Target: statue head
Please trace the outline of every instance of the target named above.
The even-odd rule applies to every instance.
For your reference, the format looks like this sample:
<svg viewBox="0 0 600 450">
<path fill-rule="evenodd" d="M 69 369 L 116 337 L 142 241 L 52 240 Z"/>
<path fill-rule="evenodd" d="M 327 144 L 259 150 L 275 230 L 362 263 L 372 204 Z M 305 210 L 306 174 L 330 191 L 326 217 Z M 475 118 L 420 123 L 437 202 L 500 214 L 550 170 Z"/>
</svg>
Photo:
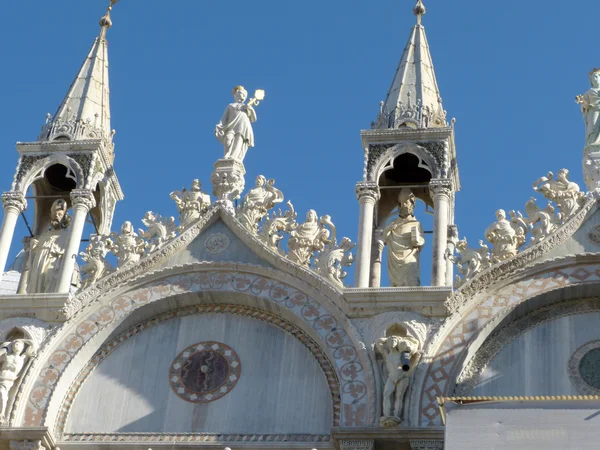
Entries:
<svg viewBox="0 0 600 450">
<path fill-rule="evenodd" d="M 568 181 L 568 176 L 569 172 L 568 169 L 562 168 L 564 169 L 560 169 L 557 174 L 557 178 L 562 181 Z M 600 72 L 599 75 L 600 77 Z"/>
<path fill-rule="evenodd" d="M 600 68 L 595 68 L 590 71 L 589 76 L 590 82 L 593 87 L 597 89 L 600 88 Z"/>
<path fill-rule="evenodd" d="M 248 94 L 244 87 L 242 86 L 236 86 L 232 91 L 234 98 L 237 102 L 243 103 L 246 99 L 248 95 Z"/>
<path fill-rule="evenodd" d="M 194 191 L 200 191 L 201 189 L 201 182 L 198 180 L 200 179 L 194 179 L 192 182 L 191 190 Z"/>
<path fill-rule="evenodd" d="M 400 192 L 398 199 L 398 206 L 399 216 L 402 218 L 406 218 L 411 216 L 414 214 L 415 204 L 416 202 L 414 194 L 408 188 L 403 188 Z"/>
<path fill-rule="evenodd" d="M 500 221 L 506 220 L 506 213 L 503 209 L 499 209 L 498 211 L 497 209 L 496 216 L 497 220 Z"/>
<path fill-rule="evenodd" d="M 13 353 L 17 355 L 21 355 L 25 348 L 25 343 L 21 340 L 15 340 L 12 344 L 12 349 Z"/>
<path fill-rule="evenodd" d="M 265 185 L 267 181 L 265 177 L 262 175 L 258 175 L 256 179 L 256 187 L 261 187 Z"/>
<path fill-rule="evenodd" d="M 50 216 L 51 226 L 56 229 L 59 228 L 67 228 L 70 223 L 70 218 L 67 213 L 68 207 L 67 202 L 63 199 L 59 199 L 54 201 L 51 207 Z"/>
<path fill-rule="evenodd" d="M 131 222 L 130 221 L 126 221 L 122 226 L 121 233 L 125 235 L 126 234 L 131 234 L 133 231 L 133 226 Z"/>
<path fill-rule="evenodd" d="M 318 216 L 315 210 L 312 209 L 307 212 L 306 221 L 309 222 L 315 222 L 318 220 Z"/>
</svg>

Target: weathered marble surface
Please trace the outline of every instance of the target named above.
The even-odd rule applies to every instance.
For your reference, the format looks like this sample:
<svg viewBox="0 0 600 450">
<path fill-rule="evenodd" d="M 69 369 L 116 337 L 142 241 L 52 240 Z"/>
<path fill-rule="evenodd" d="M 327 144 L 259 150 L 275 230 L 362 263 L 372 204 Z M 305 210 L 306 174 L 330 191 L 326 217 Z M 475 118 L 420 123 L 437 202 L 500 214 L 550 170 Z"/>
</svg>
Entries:
<svg viewBox="0 0 600 450">
<path fill-rule="evenodd" d="M 285 332 L 261 321 L 241 316 L 208 314 L 175 319 L 147 330 L 125 342 L 94 371 L 82 387 L 71 411 L 65 432 L 161 432 L 282 433 L 329 433 L 332 422 L 331 396 L 323 372 L 306 347 Z M 236 351 L 242 363 L 241 376 L 235 388 L 225 396 L 211 403 L 197 404 L 184 402 L 171 391 L 168 380 L 169 367 L 179 352 L 196 343 L 211 340 L 225 343 Z"/>
</svg>

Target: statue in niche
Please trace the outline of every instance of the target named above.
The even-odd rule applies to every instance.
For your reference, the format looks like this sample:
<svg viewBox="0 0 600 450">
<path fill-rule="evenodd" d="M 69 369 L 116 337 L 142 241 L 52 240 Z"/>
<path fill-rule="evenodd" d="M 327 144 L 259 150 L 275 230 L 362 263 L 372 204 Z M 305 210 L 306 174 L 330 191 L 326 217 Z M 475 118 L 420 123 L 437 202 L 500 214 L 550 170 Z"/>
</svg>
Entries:
<svg viewBox="0 0 600 450">
<path fill-rule="evenodd" d="M 420 222 L 414 217 L 415 197 L 409 189 L 403 188 L 398 196 L 398 209 L 399 217 L 385 227 L 382 234 L 385 244 L 388 248 L 388 273 L 392 287 L 420 286 L 420 275 L 419 258 L 421 249 L 425 243 L 424 236 Z"/>
<path fill-rule="evenodd" d="M 35 342 L 27 339 L 17 339 L 0 344 L 0 424 L 4 425 L 8 422 L 5 416 L 11 389 L 21 374 L 25 365 L 29 358 L 35 356 L 37 350 Z"/>
<path fill-rule="evenodd" d="M 323 216 L 320 220 L 316 212 L 312 209 L 308 211 L 305 222 L 300 225 L 290 233 L 290 237 L 288 241 L 289 252 L 288 259 L 306 267 L 310 267 L 311 259 L 315 251 L 323 250 L 326 244 L 331 242 L 330 235 L 335 236 L 336 232 L 335 227 L 331 221 L 330 216 Z M 331 227 L 331 232 L 327 227 Z"/>
<path fill-rule="evenodd" d="M 501 209 L 496 212 L 497 221 L 488 227 L 485 232 L 485 237 L 493 246 L 491 251 L 493 263 L 504 261 L 516 255 L 520 247 L 525 243 L 526 239 L 525 234 L 527 230 L 526 226 L 516 220 L 511 222 L 506 219 L 506 212 Z"/>
<path fill-rule="evenodd" d="M 63 231 L 70 226 L 71 219 L 67 212 L 68 208 L 66 200 L 59 199 L 52 203 L 50 214 L 50 227 L 45 233 L 29 238 L 29 260 L 27 264 L 28 270 L 28 279 L 26 285 L 26 293 L 33 293 L 54 292 L 57 286 L 60 267 L 60 260 L 65 251 L 66 237 Z"/>
<path fill-rule="evenodd" d="M 135 263 L 139 261 L 144 254 L 147 246 L 146 242 L 138 236 L 138 234 L 134 232 L 133 224 L 129 221 L 125 221 L 121 230 L 121 234 L 115 232 L 111 233 L 111 238 L 107 240 L 107 246 L 110 252 L 111 252 L 117 256 L 119 268 L 131 263 Z"/>
<path fill-rule="evenodd" d="M 260 222 L 275 205 L 283 202 L 284 198 L 282 192 L 274 187 L 275 180 L 271 179 L 267 182 L 266 178 L 260 174 L 256 179 L 256 187 L 252 189 L 247 193 L 238 209 L 237 217 L 244 227 L 254 234 L 258 235 L 258 226 Z"/>
<path fill-rule="evenodd" d="M 381 356 L 383 361 L 379 365 L 384 382 L 383 395 L 381 425 L 385 427 L 396 426 L 401 423 L 402 418 L 404 398 L 411 378 L 421 356 L 420 343 L 418 339 L 407 335 L 406 331 L 397 328 L 393 330 L 388 330 L 387 336 L 378 340 L 375 344 L 375 352 Z"/>
<path fill-rule="evenodd" d="M 566 169 L 562 169 L 558 171 L 556 178 L 552 172 L 548 172 L 547 176 L 539 178 L 533 185 L 533 189 L 543 195 L 547 199 L 555 202 L 560 210 L 558 217 L 559 221 L 563 223 L 571 217 L 581 207 L 585 200 L 585 194 L 581 192 L 578 184 L 568 180 L 569 171 Z"/>
<path fill-rule="evenodd" d="M 600 68 L 594 68 L 589 74 L 590 83 L 592 87 L 584 94 L 576 97 L 576 102 L 581 105 L 581 110 L 583 115 L 586 128 L 586 148 L 595 145 L 600 145 Z"/>
<path fill-rule="evenodd" d="M 179 228 L 182 229 L 199 218 L 207 210 L 211 203 L 210 196 L 201 191 L 201 182 L 196 178 L 193 182 L 190 191 L 183 187 L 182 191 L 175 191 L 170 194 L 170 198 L 175 201 L 179 211 L 179 218 L 180 224 Z"/>
<path fill-rule="evenodd" d="M 246 153 L 249 148 L 254 147 L 254 135 L 252 126 L 252 122 L 256 122 L 257 118 L 253 105 L 257 104 L 260 98 L 252 99 L 245 105 L 248 94 L 243 86 L 236 86 L 233 90 L 234 102 L 228 105 L 220 121 L 216 126 L 215 131 L 215 135 L 220 142 L 224 145 L 224 158 L 237 160 L 242 163 Z"/>
</svg>

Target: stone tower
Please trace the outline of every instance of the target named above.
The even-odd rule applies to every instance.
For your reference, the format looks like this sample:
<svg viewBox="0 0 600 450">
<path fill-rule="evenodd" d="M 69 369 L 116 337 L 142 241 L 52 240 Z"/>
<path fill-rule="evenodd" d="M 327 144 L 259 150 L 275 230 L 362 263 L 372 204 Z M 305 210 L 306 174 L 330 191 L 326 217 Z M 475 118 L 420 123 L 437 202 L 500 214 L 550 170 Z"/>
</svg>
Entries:
<svg viewBox="0 0 600 450">
<path fill-rule="evenodd" d="M 111 25 L 110 8 L 100 22 L 100 32 L 76 77 L 54 116 L 48 115 L 37 142 L 17 143 L 17 149 L 20 157 L 11 190 L 1 195 L 5 213 L 0 236 L 0 275 L 4 272 L 18 217 L 27 207 L 26 195 L 32 200 L 34 208 L 31 237 L 25 240 L 25 262 L 18 293 L 65 293 L 69 291 L 86 220 L 89 216 L 98 234 L 109 234 L 116 202 L 124 198 L 113 167 L 114 155 L 113 134 L 110 124 L 110 112 L 107 41 L 105 36 Z M 31 261 L 36 247 L 51 246 L 55 254 L 63 253 L 57 260 L 44 262 L 41 255 L 39 267 L 29 269 L 27 261 Z M 54 270 L 51 283 L 29 282 L 46 270 Z M 68 207 L 72 219 L 57 221 L 50 216 L 56 212 L 63 220 Z M 47 236 L 54 228 L 56 232 L 54 236 Z"/>
<path fill-rule="evenodd" d="M 449 126 L 443 106 L 422 19 L 427 11 L 420 0 L 414 8 L 416 20 L 385 101 L 381 102 L 379 115 L 370 130 L 363 130 L 361 134 L 364 151 L 363 179 L 357 183 L 356 190 L 360 208 L 355 285 L 361 288 L 380 286 L 383 247 L 388 244 L 388 253 L 394 253 L 395 260 L 388 263 L 390 272 L 398 268 L 400 281 L 392 279 L 392 285 L 401 287 L 418 285 L 418 254 L 424 242 L 418 219 L 412 215 L 415 201 L 419 199 L 434 210 L 432 274 L 432 286 L 452 286 L 452 263 L 446 257 L 448 247 L 454 240 L 454 195 L 460 188 L 456 157 L 453 123 Z M 401 219 L 387 228 L 385 227 L 397 205 Z M 406 269 L 417 272 L 416 276 L 406 275 Z M 395 241 L 390 235 L 396 233 Z"/>
</svg>

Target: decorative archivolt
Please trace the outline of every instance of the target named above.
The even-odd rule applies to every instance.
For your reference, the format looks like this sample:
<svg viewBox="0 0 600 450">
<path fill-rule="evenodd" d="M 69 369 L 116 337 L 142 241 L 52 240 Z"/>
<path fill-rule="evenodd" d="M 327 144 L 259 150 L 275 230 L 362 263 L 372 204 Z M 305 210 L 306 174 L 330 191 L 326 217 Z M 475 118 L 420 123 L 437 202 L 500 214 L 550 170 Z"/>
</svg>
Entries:
<svg viewBox="0 0 600 450">
<path fill-rule="evenodd" d="M 43 178 L 46 170 L 50 167 L 57 164 L 65 166 L 68 170 L 67 177 L 75 181 L 77 188 L 83 188 L 87 179 L 86 175 L 89 171 L 89 167 L 82 166 L 87 165 L 85 161 L 77 161 L 73 158 L 64 154 L 58 153 L 50 155 L 43 155 L 21 156 L 19 162 L 11 190 L 26 193 L 31 184 L 38 180 Z M 92 155 L 89 155 L 91 164 Z M 87 155 L 79 155 L 83 157 Z"/>
<path fill-rule="evenodd" d="M 343 281 L 347 274 L 345 269 L 355 261 L 351 252 L 355 245 L 346 237 L 338 241 L 336 229 L 329 216 L 319 217 L 313 209 L 309 211 L 304 222 L 296 222 L 297 215 L 291 202 L 287 202 L 288 210 L 273 209 L 284 200 L 283 193 L 274 187 L 275 182 L 262 176 L 257 177 L 256 186 L 248 192 L 234 213 L 241 225 L 252 235 L 272 251 L 296 263 L 317 273 L 338 288 L 343 288 Z M 129 220 L 123 224 L 120 233 L 114 232 L 109 235 L 93 235 L 85 252 L 80 254 L 85 263 L 81 268 L 85 287 L 89 287 L 113 271 L 112 267 L 106 262 L 106 254 L 111 253 L 117 257 L 117 269 L 137 263 L 143 258 L 158 251 L 199 220 L 219 205 L 211 206 L 210 196 L 202 191 L 200 181 L 194 180 L 191 188 L 170 193 L 179 210 L 179 225 L 173 217 L 164 217 L 149 211 L 142 220 L 146 228 L 136 231 Z"/>
<path fill-rule="evenodd" d="M 534 196 L 525 204 L 525 215 L 518 211 L 510 211 L 508 215 L 501 209 L 496 212 L 497 221 L 491 224 L 484 233 L 487 244 L 481 239 L 477 248 L 470 247 L 465 237 L 456 243 L 457 256 L 449 255 L 457 266 L 459 275 L 455 281 L 459 287 L 471 280 L 479 274 L 498 264 L 510 260 L 526 249 L 542 242 L 561 228 L 581 210 L 586 201 L 586 196 L 575 183 L 568 180 L 568 169 L 561 169 L 556 176 L 551 172 L 537 180 L 533 185 L 534 191 L 542 195 L 548 202 L 547 206 L 540 208 Z"/>
<path fill-rule="evenodd" d="M 365 165 L 365 179 L 371 181 L 378 181 L 381 175 L 387 170 L 393 167 L 394 160 L 403 154 L 410 153 L 419 159 L 419 167 L 429 171 L 432 175 L 432 178 L 447 178 L 450 170 L 450 161 L 449 150 L 446 142 L 442 141 L 434 141 L 430 142 L 423 142 L 418 144 L 381 144 L 371 145 L 367 151 Z"/>
</svg>

